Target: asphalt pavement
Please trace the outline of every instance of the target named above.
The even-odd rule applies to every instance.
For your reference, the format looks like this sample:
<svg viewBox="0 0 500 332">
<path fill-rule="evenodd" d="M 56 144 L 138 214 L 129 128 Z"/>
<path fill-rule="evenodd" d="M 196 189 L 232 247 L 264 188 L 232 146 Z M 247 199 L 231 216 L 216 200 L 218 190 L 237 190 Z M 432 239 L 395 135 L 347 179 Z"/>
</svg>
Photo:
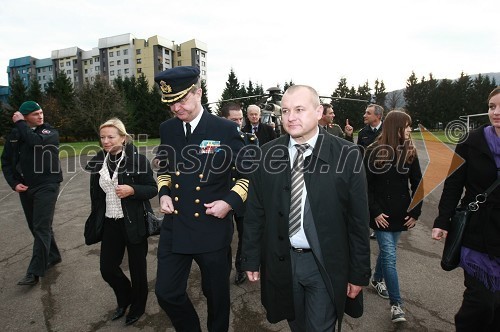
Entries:
<svg viewBox="0 0 500 332">
<path fill-rule="evenodd" d="M 148 331 L 174 331 L 170 321 L 158 305 L 154 291 L 156 279 L 156 256 L 158 237 L 149 238 L 148 270 L 149 294 L 146 313 L 134 326 L 124 327 L 124 319 L 111 322 L 110 318 L 116 306 L 115 298 L 111 288 L 102 280 L 99 269 L 99 245 L 85 246 L 83 236 L 84 223 L 90 211 L 89 188 L 89 176 L 83 169 L 87 159 L 71 158 L 62 160 L 64 176 L 53 224 L 56 239 L 64 260 L 49 271 L 36 286 L 16 286 L 17 281 L 24 275 L 31 256 L 33 240 L 27 226 L 17 193 L 12 191 L 2 176 L 0 180 L 0 241 L 2 249 L 0 255 L 0 330 L 5 331 L 105 331 L 139 330 Z M 450 272 L 442 271 L 439 264 L 443 243 L 432 240 L 430 236 L 433 221 L 437 213 L 437 205 L 442 188 L 440 187 L 425 198 L 422 215 L 415 228 L 401 236 L 398 251 L 397 269 L 407 322 L 394 325 L 390 319 L 390 308 L 388 300 L 380 298 L 373 289 L 366 287 L 364 296 L 365 312 L 361 318 L 355 319 L 346 316 L 342 329 L 348 331 L 454 331 L 453 318 L 461 303 L 463 290 L 463 273 L 461 269 Z M 234 270 L 231 275 L 231 314 L 230 331 L 290 331 L 286 322 L 271 324 L 266 321 L 265 312 L 260 302 L 260 283 L 246 283 L 237 286 L 233 284 Z M 190 295 L 206 332 L 206 302 L 201 290 L 199 269 L 194 263 L 188 285 Z M 373 269 L 378 251 L 377 242 L 371 239 L 371 256 Z M 422 169 L 427 163 L 425 152 L 419 146 Z M 158 199 L 152 199 L 153 208 L 158 212 Z M 128 260 L 124 258 L 123 269 L 128 273 Z M 235 254 L 237 237 L 236 232 L 232 243 Z"/>
</svg>

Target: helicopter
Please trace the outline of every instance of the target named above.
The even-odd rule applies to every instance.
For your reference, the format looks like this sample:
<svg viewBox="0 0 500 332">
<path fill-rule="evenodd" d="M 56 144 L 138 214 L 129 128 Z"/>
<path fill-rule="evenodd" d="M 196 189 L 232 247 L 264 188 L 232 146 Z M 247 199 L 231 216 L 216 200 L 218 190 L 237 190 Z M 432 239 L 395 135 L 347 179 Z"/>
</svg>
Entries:
<svg viewBox="0 0 500 332">
<path fill-rule="evenodd" d="M 221 105 L 225 102 L 243 100 L 253 98 L 261 98 L 257 104 L 261 110 L 261 123 L 271 125 L 275 130 L 278 135 L 284 134 L 285 132 L 282 123 L 281 101 L 283 94 L 282 90 L 278 87 L 271 87 L 266 90 L 267 93 L 260 95 L 255 95 L 236 98 L 226 99 L 221 101 L 202 104 L 204 105 L 217 104 Z M 372 100 L 368 100 L 351 98 L 326 96 L 319 96 L 320 100 L 329 99 L 332 101 L 337 100 L 343 100 L 366 103 L 367 105 L 374 101 Z M 244 122 L 244 126 L 247 120 L 245 117 Z"/>
</svg>

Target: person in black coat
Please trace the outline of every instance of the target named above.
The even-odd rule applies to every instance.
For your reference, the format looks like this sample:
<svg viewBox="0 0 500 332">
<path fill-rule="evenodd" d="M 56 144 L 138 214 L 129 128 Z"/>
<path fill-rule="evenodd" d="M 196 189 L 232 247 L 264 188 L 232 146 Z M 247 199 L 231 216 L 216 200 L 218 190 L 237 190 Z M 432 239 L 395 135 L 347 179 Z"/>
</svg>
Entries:
<svg viewBox="0 0 500 332">
<path fill-rule="evenodd" d="M 44 277 L 47 269 L 61 262 L 61 256 L 54 237 L 52 223 L 62 175 L 59 158 L 59 132 L 44 121 L 43 111 L 39 104 L 33 101 L 26 101 L 20 106 L 19 110 L 13 114 L 12 119 L 14 126 L 5 143 L 1 158 L 3 174 L 7 182 L 14 191 L 18 192 L 27 222 L 34 239 L 32 257 L 25 276 L 19 281 L 17 285 L 34 285 L 38 283 L 40 277 Z"/>
<path fill-rule="evenodd" d="M 242 131 L 247 133 L 251 133 L 256 135 L 259 141 L 259 145 L 261 146 L 274 139 L 277 137 L 276 131 L 270 125 L 264 124 L 260 122 L 261 114 L 261 109 L 256 105 L 249 105 L 247 108 L 247 117 L 249 121 L 243 128 Z"/>
<path fill-rule="evenodd" d="M 143 155 L 138 153 L 137 149 L 132 143 L 123 123 L 118 119 L 114 118 L 107 121 L 100 126 L 100 141 L 103 148 L 87 165 L 86 170 L 90 171 L 91 217 L 97 218 L 97 229 L 102 229 L 102 237 L 100 259 L 100 269 L 102 277 L 112 288 L 115 294 L 117 302 L 117 307 L 111 319 L 115 320 L 124 316 L 128 307 L 130 308 L 125 321 L 126 325 L 134 324 L 144 314 L 148 295 L 147 266 L 146 257 L 148 249 L 147 233 L 145 218 L 145 210 L 151 210 L 149 199 L 154 198 L 158 190 L 148 159 Z M 131 280 L 125 275 L 120 266 L 126 249 Z"/>
<path fill-rule="evenodd" d="M 366 180 L 360 151 L 353 143 L 329 134 L 317 125 L 323 111 L 317 92 L 311 87 L 303 85 L 293 85 L 287 89 L 282 99 L 283 123 L 287 133 L 262 147 L 262 156 L 255 171 L 251 174 L 247 206 L 244 222 L 242 257 L 242 266 L 251 282 L 261 282 L 261 300 L 267 312 L 267 319 L 272 323 L 287 319 L 292 331 L 334 331 L 336 322 L 340 329 L 347 302 L 362 300 L 362 286 L 368 285 L 370 274 L 369 220 Z M 299 151 L 303 151 L 303 167 L 298 167 L 298 157 Z M 303 181 L 293 181 L 299 173 L 297 169 L 303 171 Z"/>
<path fill-rule="evenodd" d="M 239 213 L 234 215 L 234 219 L 238 235 L 238 241 L 235 259 L 235 264 L 236 273 L 234 279 L 234 283 L 238 285 L 242 284 L 247 278 L 246 273 L 241 268 L 241 253 L 243 230 L 244 216 L 245 208 Z M 237 123 L 238 129 L 241 129 L 243 122 L 243 114 L 240 104 L 235 102 L 227 102 L 221 107 L 220 116 Z M 255 134 L 250 133 L 240 132 L 240 135 L 245 142 L 246 147 L 247 146 L 251 145 L 256 148 L 259 146 L 259 141 Z M 236 174 L 231 178 L 236 183 Z"/>
<path fill-rule="evenodd" d="M 500 327 L 500 185 L 488 195 L 485 202 L 479 205 L 479 209 L 473 213 L 465 229 L 462 242 L 460 266 L 464 269 L 465 290 L 461 307 L 455 317 L 456 331 L 498 331 Z M 450 227 L 450 219 L 453 215 L 458 204 L 464 207 L 475 201 L 478 194 L 483 194 L 500 176 L 500 87 L 496 87 L 490 94 L 488 98 L 488 113 L 491 125 L 484 125 L 468 134 L 467 139 L 456 146 L 455 153 L 451 165 L 457 165 L 461 162 L 466 161 L 446 179 L 439 204 L 439 214 L 435 220 L 432 232 L 432 238 L 438 240 L 445 238 Z"/>
<path fill-rule="evenodd" d="M 230 304 L 229 279 L 231 268 L 230 246 L 233 235 L 233 212 L 240 212 L 247 195 L 248 180 L 241 178 L 232 183 L 233 167 L 240 169 L 236 158 L 245 144 L 234 122 L 216 116 L 203 109 L 201 102 L 202 94 L 199 67 L 180 66 L 159 73 L 155 78 L 162 92 L 162 100 L 176 116 L 160 124 L 160 145 L 157 152 L 159 197 L 161 212 L 165 214 L 158 247 L 158 260 L 157 279 L 155 291 L 159 304 L 169 317 L 176 331 L 201 331 L 199 317 L 187 293 L 187 284 L 193 261 L 200 267 L 203 293 L 207 300 L 207 327 L 209 331 L 227 331 L 229 327 Z"/>
<path fill-rule="evenodd" d="M 376 104 L 371 104 L 367 106 L 367 107 L 363 116 L 363 119 L 366 126 L 361 129 L 358 134 L 357 143 L 360 148 L 364 151 L 369 145 L 373 143 L 382 130 L 382 123 L 383 111 L 384 111 L 383 107 Z"/>
<path fill-rule="evenodd" d="M 410 209 L 410 203 L 422 179 L 422 175 L 416 152 L 410 137 L 411 127 L 411 117 L 403 111 L 393 110 L 386 116 L 383 129 L 375 142 L 368 146 L 365 155 L 365 166 L 368 184 L 368 192 L 370 215 L 370 227 L 375 230 L 379 251 L 374 274 L 370 283 L 382 298 L 389 298 L 391 309 L 391 318 L 393 322 L 399 322 L 406 321 L 402 306 L 403 302 L 400 295 L 398 275 L 396 268 L 396 254 L 397 244 L 402 231 L 406 231 L 414 227 L 421 213 L 422 202 Z"/>
</svg>

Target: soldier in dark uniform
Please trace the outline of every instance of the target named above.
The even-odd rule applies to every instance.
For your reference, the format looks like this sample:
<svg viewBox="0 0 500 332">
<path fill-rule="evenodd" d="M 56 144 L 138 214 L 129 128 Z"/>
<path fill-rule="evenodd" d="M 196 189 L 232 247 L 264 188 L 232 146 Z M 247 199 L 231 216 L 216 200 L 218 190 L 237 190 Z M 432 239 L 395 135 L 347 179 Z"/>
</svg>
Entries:
<svg viewBox="0 0 500 332">
<path fill-rule="evenodd" d="M 236 272 L 234 282 L 237 286 L 241 284 L 247 279 L 246 273 L 241 268 L 241 253 L 243 229 L 244 208 L 241 213 L 234 214 L 234 218 L 238 234 L 238 242 L 235 260 L 235 266 Z M 220 112 L 220 116 L 232 121 L 238 125 L 240 131 L 243 124 L 243 113 L 240 104 L 235 102 L 227 102 L 222 105 Z M 259 144 L 257 136 L 252 133 L 240 132 L 240 136 L 245 140 L 245 146 L 254 145 L 256 148 Z M 236 176 L 233 176 L 232 180 L 236 183 Z"/>
<path fill-rule="evenodd" d="M 231 181 L 233 166 L 240 150 L 245 146 L 235 123 L 208 113 L 201 105 L 200 70 L 196 67 L 185 66 L 172 68 L 158 74 L 155 78 L 162 92 L 162 100 L 176 116 L 162 123 L 160 127 L 161 144 L 157 150 L 159 199 L 161 212 L 165 213 L 158 248 L 158 260 L 157 279 L 155 292 L 160 306 L 168 315 L 176 331 L 201 331 L 199 317 L 186 291 L 190 271 L 193 259 L 201 270 L 202 289 L 207 301 L 208 312 L 207 323 L 209 331 L 227 331 L 229 327 L 230 299 L 229 288 L 229 279 L 231 264 L 229 253 L 233 233 L 232 210 L 240 210 L 246 198 L 248 187 L 248 179 L 239 179 L 233 187 Z M 235 167 L 240 168 L 239 162 Z"/>
<path fill-rule="evenodd" d="M 13 114 L 12 119 L 15 125 L 6 141 L 1 158 L 3 173 L 6 180 L 13 190 L 19 193 L 21 202 L 29 228 L 34 238 L 32 257 L 26 275 L 19 281 L 17 285 L 35 285 L 50 267 L 61 262 L 61 256 L 55 241 L 52 228 L 53 217 L 59 189 L 59 185 L 62 180 L 59 157 L 59 136 L 57 131 L 49 125 L 44 123 L 43 111 L 38 103 L 31 101 L 26 101 L 21 105 L 19 110 Z"/>
</svg>

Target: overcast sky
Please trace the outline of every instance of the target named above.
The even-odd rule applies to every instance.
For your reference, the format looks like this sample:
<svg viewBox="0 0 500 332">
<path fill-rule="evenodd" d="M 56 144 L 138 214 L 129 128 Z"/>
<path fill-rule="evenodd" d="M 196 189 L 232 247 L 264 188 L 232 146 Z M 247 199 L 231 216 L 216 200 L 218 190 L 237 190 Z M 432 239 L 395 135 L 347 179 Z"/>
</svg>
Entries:
<svg viewBox="0 0 500 332">
<path fill-rule="evenodd" d="M 208 44 L 208 96 L 210 102 L 219 100 L 232 67 L 240 82 L 261 84 L 264 89 L 292 80 L 296 84 L 313 85 L 321 95 L 330 95 L 337 86 L 340 78 L 345 77 L 349 86 L 363 85 L 367 80 L 372 89 L 376 79 L 383 80 L 387 91 L 403 88 L 412 71 L 419 77 L 432 75 L 436 78 L 457 78 L 462 71 L 467 74 L 500 72 L 500 28 L 498 0 L 406 0 L 308 1 L 238 0 L 226 1 L 194 0 L 180 1 L 50 0 L 42 1 L 15 0 L 2 2 L 0 26 L 1 45 L 0 52 L 0 85 L 7 85 L 6 69 L 9 59 L 31 55 L 37 58 L 50 58 L 52 50 L 77 46 L 86 51 L 98 46 L 98 39 L 128 33 L 142 40 L 157 34 L 180 43 L 194 38 Z"/>
</svg>

